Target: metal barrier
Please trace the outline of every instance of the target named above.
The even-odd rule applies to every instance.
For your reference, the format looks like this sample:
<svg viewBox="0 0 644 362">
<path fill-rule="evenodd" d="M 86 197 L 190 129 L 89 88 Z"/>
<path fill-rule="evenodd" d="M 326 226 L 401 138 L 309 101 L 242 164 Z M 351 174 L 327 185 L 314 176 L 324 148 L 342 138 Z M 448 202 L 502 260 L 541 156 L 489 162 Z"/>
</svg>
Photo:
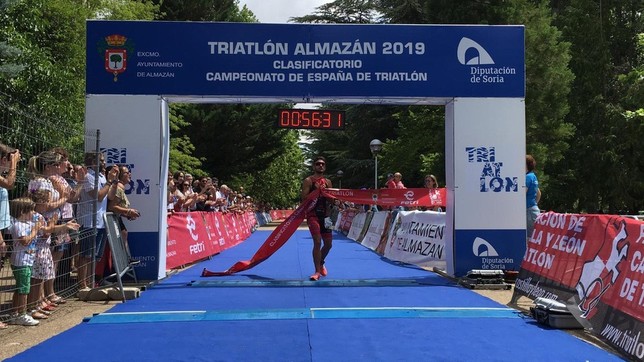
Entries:
<svg viewBox="0 0 644 362">
<path fill-rule="evenodd" d="M 115 282 L 121 292 L 124 303 L 126 299 L 125 293 L 122 281 L 123 276 L 127 275 L 132 277 L 137 284 L 136 272 L 135 274 L 134 266 L 140 262 L 132 259 L 129 248 L 122 236 L 119 224 L 119 217 L 115 214 L 111 212 L 105 212 L 104 217 L 108 241 L 110 246 L 115 273 L 105 278 L 105 280 L 116 277 L 117 281 Z"/>
</svg>

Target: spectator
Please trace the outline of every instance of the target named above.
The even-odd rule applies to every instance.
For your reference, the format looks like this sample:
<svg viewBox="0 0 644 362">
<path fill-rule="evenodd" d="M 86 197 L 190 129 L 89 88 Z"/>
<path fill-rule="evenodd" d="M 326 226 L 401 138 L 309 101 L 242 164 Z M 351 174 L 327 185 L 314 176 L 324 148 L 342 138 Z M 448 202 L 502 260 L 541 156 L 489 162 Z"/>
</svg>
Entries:
<svg viewBox="0 0 644 362">
<path fill-rule="evenodd" d="M 32 267 L 35 259 L 37 238 L 41 230 L 45 225 L 44 219 L 39 214 L 35 212 L 35 203 L 28 197 L 22 197 L 10 201 L 10 214 L 13 219 L 10 229 L 10 233 L 14 242 L 11 257 L 11 267 L 16 283 L 16 287 L 12 301 L 12 307 L 13 313 L 11 317 L 10 323 L 25 326 L 34 326 L 40 323 L 31 316 L 27 314 L 27 301 L 31 288 Z"/>
<path fill-rule="evenodd" d="M 127 250 L 129 250 L 129 247 L 127 239 L 128 232 L 125 224 L 123 220 L 124 217 L 130 220 L 135 220 L 140 216 L 140 212 L 137 209 L 131 208 L 130 203 L 125 192 L 125 184 L 129 185 L 131 181 L 131 172 L 128 167 L 124 165 L 116 166 L 119 171 L 118 176 L 118 181 L 114 197 L 108 201 L 108 210 L 114 212 L 118 217 L 121 236 Z"/>
<path fill-rule="evenodd" d="M 196 196 L 189 190 L 191 186 L 188 181 L 188 187 L 185 186 L 186 182 L 185 173 L 181 171 L 176 171 L 173 176 L 173 181 L 175 186 L 173 194 L 176 196 L 176 199 L 174 207 L 174 211 L 181 212 L 185 212 L 190 211 L 191 208 L 196 208 L 196 202 L 197 204 Z M 188 191 L 190 195 L 186 194 Z"/>
<path fill-rule="evenodd" d="M 5 231 L 11 224 L 9 208 L 9 197 L 8 190 L 13 189 L 16 179 L 17 165 L 21 156 L 19 150 L 0 143 L 0 268 L 2 267 L 5 256 L 8 250 L 8 246 L 5 242 L 3 234 Z M 4 323 L 0 321 L 0 329 L 4 329 L 8 326 Z"/>
<path fill-rule="evenodd" d="M 57 222 L 59 216 L 55 215 L 49 220 L 37 211 L 46 209 L 46 206 L 52 198 L 50 190 L 42 189 L 30 189 L 29 194 L 36 207 L 37 214 L 33 215 L 34 221 L 38 221 L 42 220 L 43 225 L 36 239 L 35 255 L 32 268 L 31 286 L 27 302 L 29 308 L 34 308 L 28 314 L 35 319 L 48 319 L 47 315 L 55 309 L 56 305 L 45 298 L 44 283 L 55 279 L 55 273 L 51 249 L 51 236 L 48 230 L 48 226 L 53 225 Z"/>
<path fill-rule="evenodd" d="M 392 173 L 388 173 L 387 175 L 387 179 L 385 184 L 385 188 L 392 189 L 397 188 L 395 187 L 396 185 L 394 179 L 394 174 Z"/>
<path fill-rule="evenodd" d="M 191 174 L 185 173 L 184 177 L 184 181 L 183 181 L 181 190 L 190 200 L 189 204 L 185 206 L 186 211 L 195 211 L 197 207 L 197 202 L 199 201 L 199 197 L 198 193 L 193 188 L 193 183 L 196 181 Z"/>
<path fill-rule="evenodd" d="M 439 187 L 437 179 L 435 176 L 430 174 L 431 175 L 426 175 L 424 179 L 424 187 L 429 189 L 429 190 L 430 198 L 433 193 L 437 193 Z M 441 212 L 442 210 L 440 206 L 431 206 L 433 207 L 428 207 L 427 210 L 436 211 L 437 211 Z"/>
<path fill-rule="evenodd" d="M 184 172 L 180 171 L 176 171 L 173 175 L 173 179 L 175 183 L 177 186 L 181 185 L 184 180 L 185 175 Z"/>
<path fill-rule="evenodd" d="M 187 202 L 185 195 L 181 192 L 180 188 L 182 187 L 183 178 L 183 174 L 179 177 L 173 177 L 168 186 L 168 190 L 169 194 L 168 202 L 172 204 L 172 211 L 178 212 L 183 211 L 184 204 Z M 170 205 L 167 206 L 170 207 Z"/>
<path fill-rule="evenodd" d="M 192 188 L 192 187 L 194 180 L 193 176 L 191 174 L 187 173 L 185 173 L 184 180 L 185 181 L 190 185 L 190 191 L 195 191 Z"/>
<path fill-rule="evenodd" d="M 36 250 L 32 272 L 31 289 L 28 298 L 28 304 L 35 308 L 30 312 L 32 317 L 36 319 L 47 319 L 48 312 L 52 312 L 60 301 L 53 301 L 60 298 L 54 294 L 53 283 L 56 275 L 54 262 L 51 250 L 52 235 L 66 233 L 70 230 L 77 230 L 80 226 L 72 220 L 62 224 L 58 224 L 58 218 L 55 216 L 48 220 L 39 214 L 33 220 L 38 220 L 42 219 L 44 227 L 40 229 L 41 233 L 36 242 Z M 43 208 L 51 202 L 51 191 L 44 189 L 38 190 L 30 190 L 30 195 L 35 204 L 36 212 L 41 204 Z"/>
<path fill-rule="evenodd" d="M 74 219 L 74 210 L 73 203 L 77 202 L 80 196 L 80 188 L 72 188 L 64 176 L 72 166 L 69 160 L 69 156 L 66 150 L 61 147 L 57 147 L 50 150 L 60 156 L 60 161 L 57 168 L 46 168 L 44 175 L 49 179 L 56 190 L 61 194 L 67 195 L 67 201 L 59 208 L 60 214 L 59 223 L 63 223 Z M 59 263 L 66 251 L 70 250 L 72 238 L 68 232 L 52 236 L 52 242 L 53 246 L 52 255 L 54 262 L 54 266 L 57 276 L 59 273 Z M 65 300 L 57 296 L 51 296 L 50 300 L 61 305 Z"/>
<path fill-rule="evenodd" d="M 200 187 L 200 181 L 198 180 L 193 180 L 192 185 L 192 191 L 196 193 L 199 193 L 201 188 Z"/>
<path fill-rule="evenodd" d="M 342 201 L 341 200 L 336 198 L 337 199 L 333 199 L 333 203 L 330 216 L 333 223 L 333 225 L 335 225 L 337 221 L 340 212 L 344 209 L 344 205 Z"/>
<path fill-rule="evenodd" d="M 174 211 L 175 205 L 178 200 L 178 198 L 175 194 L 176 189 L 176 185 L 173 178 L 171 177 L 168 182 L 167 191 L 167 211 L 170 215 Z"/>
<path fill-rule="evenodd" d="M 225 184 L 221 186 L 220 191 L 222 200 L 221 201 L 220 210 L 223 212 L 227 212 L 230 205 L 230 199 L 232 194 L 232 190 L 226 185 Z"/>
<path fill-rule="evenodd" d="M 394 177 L 391 183 L 388 183 L 388 188 L 402 189 L 406 189 L 402 181 L 402 175 L 400 172 L 396 172 L 395 174 L 394 172 Z"/>
<path fill-rule="evenodd" d="M 63 163 L 63 155 L 50 151 L 44 151 L 29 160 L 28 170 L 32 177 L 28 185 L 29 196 L 36 202 L 36 211 L 43 216 L 48 226 L 62 221 L 61 209 L 67 202 L 70 192 L 69 187 L 65 188 L 61 183 L 54 184 L 50 178 L 62 174 L 60 170 Z M 50 250 L 51 245 L 58 246 L 68 242 L 69 235 L 65 232 L 59 235 L 54 233 L 53 238 L 47 237 L 45 241 L 39 242 L 36 258 L 33 270 L 33 278 L 45 284 L 40 290 L 48 296 L 37 296 L 41 301 L 43 309 L 56 302 L 65 302 L 62 298 L 54 293 L 54 282 L 56 274 L 56 265 L 64 253 L 58 248 Z M 32 290 L 37 283 L 32 282 Z M 33 318 L 39 318 L 37 312 Z"/>
<path fill-rule="evenodd" d="M 526 155 L 526 199 L 527 213 L 526 211 L 527 219 L 526 237 L 528 240 L 531 236 L 534 228 L 534 224 L 540 212 L 538 205 L 541 197 L 541 193 L 537 177 L 535 173 L 536 165 L 536 161 L 532 155 Z"/>
<path fill-rule="evenodd" d="M 85 175 L 83 166 L 77 165 L 73 165 L 68 162 L 67 172 L 62 175 L 73 191 L 67 201 L 72 204 L 72 213 L 75 217 L 77 214 L 77 202 L 79 201 L 83 182 Z M 77 265 L 79 265 L 79 258 L 80 246 L 79 244 L 80 236 L 78 231 L 70 231 L 71 249 L 70 256 L 71 254 L 70 270 L 73 272 L 77 272 Z"/>
<path fill-rule="evenodd" d="M 105 159 L 103 153 L 87 152 L 85 156 L 85 175 L 82 185 L 77 217 L 81 226 L 80 255 L 78 269 L 79 287 L 83 289 L 88 287 L 90 282 L 92 259 L 100 261 L 104 252 L 106 236 L 103 216 L 107 208 L 107 196 L 109 192 L 115 193 L 115 187 L 118 182 L 117 178 L 118 168 L 112 168 L 106 178 L 103 172 L 105 165 Z M 97 201 L 97 211 L 94 215 L 93 209 L 93 201 Z M 102 270 L 96 275 L 97 279 L 102 279 Z M 95 224 L 96 233 L 94 238 L 93 228 Z"/>
</svg>

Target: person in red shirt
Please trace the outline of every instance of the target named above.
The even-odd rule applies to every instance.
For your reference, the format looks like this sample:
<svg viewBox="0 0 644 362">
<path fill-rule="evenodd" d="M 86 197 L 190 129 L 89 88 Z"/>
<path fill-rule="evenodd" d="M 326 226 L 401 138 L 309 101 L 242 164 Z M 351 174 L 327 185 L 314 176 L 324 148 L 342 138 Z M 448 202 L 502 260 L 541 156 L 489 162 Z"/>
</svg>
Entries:
<svg viewBox="0 0 644 362">
<path fill-rule="evenodd" d="M 332 232 L 330 222 L 330 214 L 332 203 L 321 195 L 317 200 L 315 206 L 306 215 L 308 225 L 313 241 L 313 248 L 312 253 L 315 272 L 310 276 L 310 280 L 319 280 L 320 276 L 327 276 L 327 270 L 325 266 L 325 259 L 332 247 Z M 333 183 L 323 175 L 326 169 L 326 159 L 322 156 L 317 156 L 313 162 L 313 168 L 314 174 L 304 179 L 301 191 L 301 199 L 305 200 L 309 194 L 317 189 L 331 188 Z"/>
<path fill-rule="evenodd" d="M 403 175 L 399 172 L 395 172 L 394 175 L 393 179 L 387 183 L 387 188 L 400 189 L 407 189 L 404 185 L 401 180 Z"/>
<path fill-rule="evenodd" d="M 387 175 L 387 180 L 385 184 L 385 188 L 391 189 L 395 188 L 394 175 L 395 174 L 390 173 L 388 174 Z"/>
</svg>

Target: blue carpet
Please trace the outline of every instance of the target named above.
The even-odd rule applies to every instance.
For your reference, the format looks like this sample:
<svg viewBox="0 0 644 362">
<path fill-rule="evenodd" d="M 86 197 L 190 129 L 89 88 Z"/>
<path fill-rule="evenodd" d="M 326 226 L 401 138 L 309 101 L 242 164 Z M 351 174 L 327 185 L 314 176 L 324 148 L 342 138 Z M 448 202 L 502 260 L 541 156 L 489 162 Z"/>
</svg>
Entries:
<svg viewBox="0 0 644 362">
<path fill-rule="evenodd" d="M 577 339 L 562 331 L 546 328 L 502 305 L 457 285 L 438 275 L 413 266 L 392 262 L 336 233 L 333 247 L 326 264 L 330 275 L 318 283 L 308 282 L 308 275 L 312 273 L 311 240 L 308 231 L 299 231 L 272 257 L 253 269 L 232 276 L 201 278 L 201 270 L 224 271 L 237 261 L 249 259 L 270 233 L 260 231 L 238 246 L 166 279 L 142 293 L 140 298 L 115 306 L 107 313 L 87 318 L 85 322 L 14 357 L 9 361 L 33 361 L 46 359 L 52 361 L 374 361 L 621 361 L 619 357 Z"/>
</svg>

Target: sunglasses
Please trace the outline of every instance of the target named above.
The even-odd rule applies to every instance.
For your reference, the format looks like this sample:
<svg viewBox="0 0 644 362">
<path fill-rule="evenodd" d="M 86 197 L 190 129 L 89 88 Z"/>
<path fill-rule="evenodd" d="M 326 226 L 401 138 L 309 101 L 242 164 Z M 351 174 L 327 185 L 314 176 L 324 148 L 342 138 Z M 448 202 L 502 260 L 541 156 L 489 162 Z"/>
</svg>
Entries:
<svg viewBox="0 0 644 362">
<path fill-rule="evenodd" d="M 182 186 L 187 187 L 191 186 L 188 184 L 183 184 Z"/>
</svg>

